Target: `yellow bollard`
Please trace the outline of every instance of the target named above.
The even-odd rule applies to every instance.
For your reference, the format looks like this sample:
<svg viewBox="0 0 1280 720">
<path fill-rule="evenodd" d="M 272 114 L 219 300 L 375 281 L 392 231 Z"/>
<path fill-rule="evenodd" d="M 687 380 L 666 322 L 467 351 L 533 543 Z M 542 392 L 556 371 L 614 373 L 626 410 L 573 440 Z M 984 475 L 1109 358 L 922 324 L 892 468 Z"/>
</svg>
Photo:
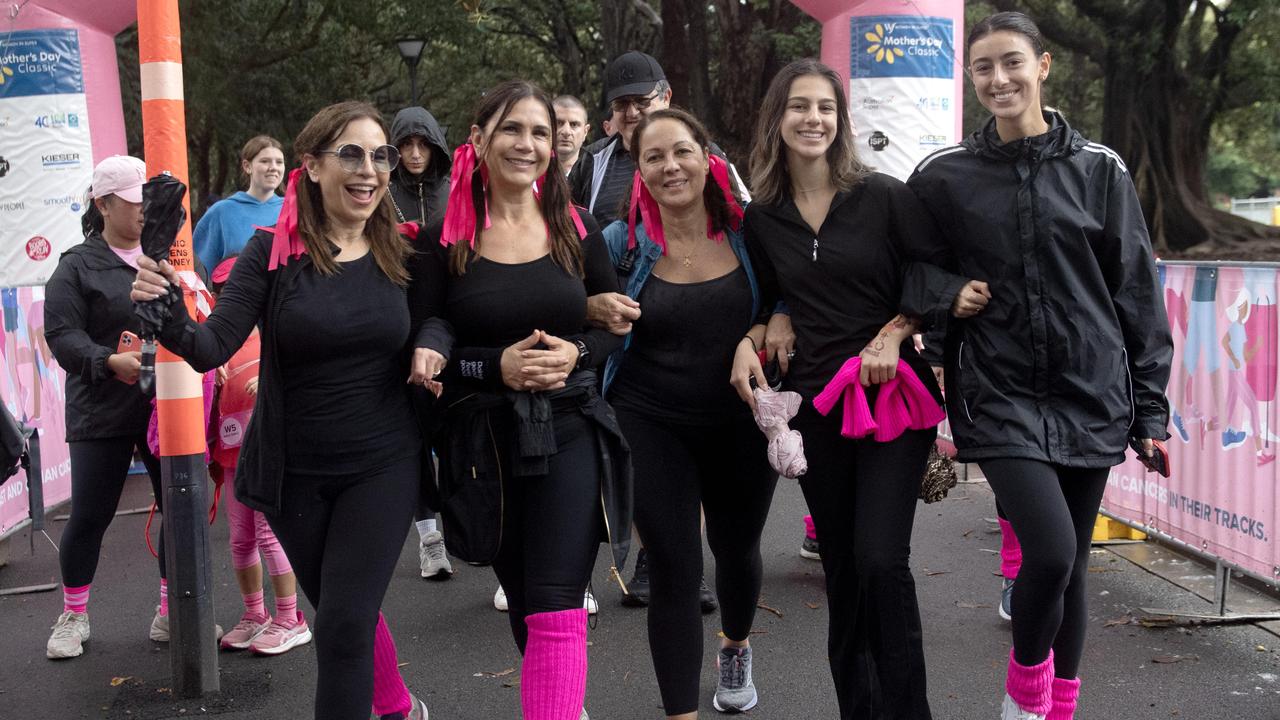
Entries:
<svg viewBox="0 0 1280 720">
<path fill-rule="evenodd" d="M 1146 539 L 1146 534 L 1105 516 L 1099 513 L 1096 518 L 1092 536 L 1094 542 L 1118 539 L 1133 540 L 1142 540 Z"/>
</svg>

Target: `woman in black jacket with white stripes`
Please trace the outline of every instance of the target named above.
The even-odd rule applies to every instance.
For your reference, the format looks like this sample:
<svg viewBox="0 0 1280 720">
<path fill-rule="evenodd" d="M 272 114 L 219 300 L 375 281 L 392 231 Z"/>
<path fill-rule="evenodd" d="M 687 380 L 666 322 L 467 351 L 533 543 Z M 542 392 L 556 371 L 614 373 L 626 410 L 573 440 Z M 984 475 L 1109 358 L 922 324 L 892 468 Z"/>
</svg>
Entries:
<svg viewBox="0 0 1280 720">
<path fill-rule="evenodd" d="M 975 25 L 968 38 L 969 69 L 978 98 L 994 117 L 960 145 L 938 151 L 922 162 L 908 183 L 932 213 L 953 256 L 956 274 L 916 265 L 904 294 L 903 313 L 935 321 L 951 312 L 945 354 L 948 411 L 961 461 L 978 462 L 1022 543 L 1023 561 L 1012 595 L 1013 639 L 1002 718 L 1006 720 L 1069 720 L 1075 708 L 1087 615 L 1085 587 L 1091 532 L 1111 467 L 1121 462 L 1129 440 L 1150 454 L 1153 439 L 1165 440 L 1168 408 L 1164 395 L 1173 348 L 1146 228 L 1129 172 L 1114 151 L 1081 137 L 1057 112 L 1041 110 L 1040 91 L 1052 64 L 1033 21 L 1018 13 L 998 13 Z"/>
</svg>

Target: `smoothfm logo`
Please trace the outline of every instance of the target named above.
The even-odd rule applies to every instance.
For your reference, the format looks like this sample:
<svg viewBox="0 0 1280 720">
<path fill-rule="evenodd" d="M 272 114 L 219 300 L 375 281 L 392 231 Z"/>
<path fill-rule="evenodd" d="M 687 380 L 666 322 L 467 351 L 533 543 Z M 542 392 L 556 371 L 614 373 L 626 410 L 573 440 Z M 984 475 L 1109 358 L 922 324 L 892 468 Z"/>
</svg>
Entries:
<svg viewBox="0 0 1280 720">
<path fill-rule="evenodd" d="M 42 167 L 46 169 L 63 169 L 80 167 L 82 163 L 79 153 L 56 153 L 52 154 L 41 154 Z"/>
<path fill-rule="evenodd" d="M 68 195 L 60 197 L 43 199 L 43 205 L 47 207 L 67 207 L 73 212 L 78 212 L 82 209 L 82 205 L 74 195 Z"/>
<path fill-rule="evenodd" d="M 80 127 L 80 119 L 77 113 L 51 113 L 53 114 L 37 115 L 34 120 L 34 125 L 39 128 L 50 129 L 66 128 L 77 129 Z"/>
</svg>

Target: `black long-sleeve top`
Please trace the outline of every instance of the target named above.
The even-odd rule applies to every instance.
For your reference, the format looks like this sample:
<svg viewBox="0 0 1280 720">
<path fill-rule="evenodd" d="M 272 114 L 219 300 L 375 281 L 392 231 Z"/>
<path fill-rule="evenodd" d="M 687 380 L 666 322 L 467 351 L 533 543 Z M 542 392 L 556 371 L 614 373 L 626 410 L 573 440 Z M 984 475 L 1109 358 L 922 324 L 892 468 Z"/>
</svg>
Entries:
<svg viewBox="0 0 1280 720">
<path fill-rule="evenodd" d="M 464 274 L 458 276 L 449 271 L 451 248 L 440 245 L 441 223 L 434 224 L 418 236 L 414 276 L 409 292 L 412 311 L 426 319 L 415 345 L 436 350 L 450 360 L 442 377 L 447 391 L 475 389 L 494 390 L 504 388 L 499 361 L 505 348 L 527 337 L 536 329 L 572 342 L 582 341 L 590 354 L 581 368 L 594 368 L 604 363 L 609 354 L 621 346 L 623 339 L 605 330 L 587 325 L 586 302 L 588 295 L 619 291 L 617 276 L 601 234 L 588 213 L 580 211 L 588 233 L 582 241 L 583 277 L 562 268 L 548 254 L 531 262 L 508 264 L 473 256 Z"/>
<path fill-rule="evenodd" d="M 163 342 L 201 372 L 223 365 L 239 349 L 254 327 L 261 324 L 263 345 L 259 395 L 242 450 L 236 485 L 237 498 L 256 509 L 279 513 L 279 492 L 285 471 L 344 473 L 421 451 L 419 430 L 408 401 L 408 350 L 417 330 L 417 317 L 411 318 L 405 291 L 378 270 L 371 253 L 355 261 L 341 263 L 339 272 L 331 276 L 320 275 L 306 254 L 273 271 L 267 269 L 273 236 L 260 230 L 248 241 L 208 321 L 197 325 L 182 310 L 160 335 Z"/>
<path fill-rule="evenodd" d="M 898 314 L 905 272 L 911 261 L 943 261 L 932 235 L 936 232 L 929 215 L 905 184 L 887 175 L 873 172 L 849 191 L 837 193 L 817 234 L 804 221 L 791 197 L 776 206 L 753 201 L 745 210 L 745 237 L 761 289 L 761 308 L 773 308 L 780 298 L 789 306 L 796 339 L 796 354 L 783 385 L 809 399 L 821 391 L 847 359 L 858 355 L 883 327 Z M 939 399 L 935 378 L 909 339 L 901 344 L 900 355 Z"/>
</svg>

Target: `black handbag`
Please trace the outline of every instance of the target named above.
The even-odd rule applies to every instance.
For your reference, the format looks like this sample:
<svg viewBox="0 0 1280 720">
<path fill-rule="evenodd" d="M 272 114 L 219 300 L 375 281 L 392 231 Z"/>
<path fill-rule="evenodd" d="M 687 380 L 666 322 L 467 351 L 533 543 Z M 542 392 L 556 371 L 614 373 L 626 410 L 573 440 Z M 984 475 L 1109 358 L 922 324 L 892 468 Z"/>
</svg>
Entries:
<svg viewBox="0 0 1280 720">
<path fill-rule="evenodd" d="M 7 407 L 0 407 L 4 411 L 0 415 L 0 483 L 15 475 L 20 467 L 26 468 L 28 464 L 27 455 L 27 436 Z"/>
<path fill-rule="evenodd" d="M 479 565 L 491 564 L 496 557 L 501 543 L 503 512 L 502 486 L 505 462 L 499 450 L 500 444 L 494 433 L 497 424 L 510 421 L 510 410 L 500 398 L 495 403 L 482 395 L 462 400 L 448 410 L 442 428 L 436 436 L 436 451 L 439 462 L 437 481 L 440 511 L 450 554 L 466 562 Z"/>
</svg>

